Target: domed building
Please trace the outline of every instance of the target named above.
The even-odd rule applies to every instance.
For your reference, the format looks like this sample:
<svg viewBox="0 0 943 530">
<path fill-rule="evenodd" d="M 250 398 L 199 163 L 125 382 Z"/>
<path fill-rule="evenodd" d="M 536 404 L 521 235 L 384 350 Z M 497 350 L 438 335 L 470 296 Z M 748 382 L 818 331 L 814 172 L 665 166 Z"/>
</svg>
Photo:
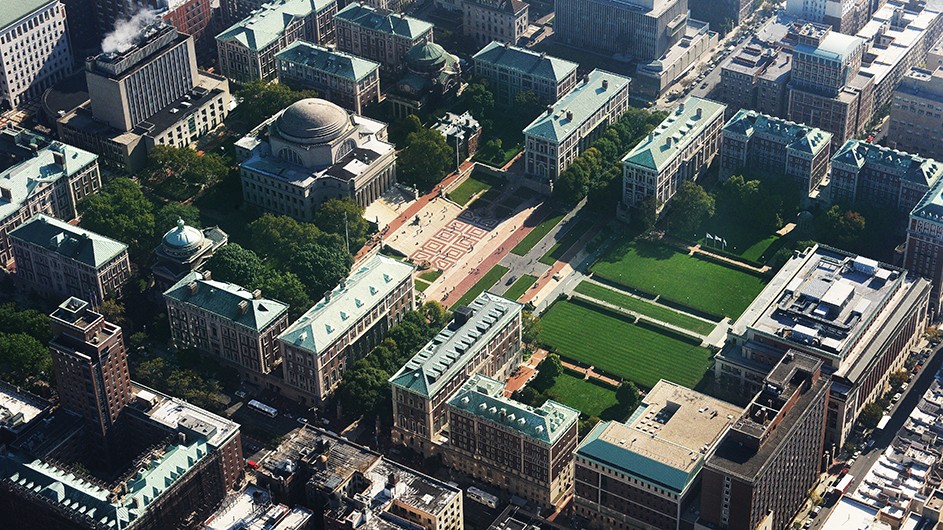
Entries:
<svg viewBox="0 0 943 530">
<path fill-rule="evenodd" d="M 437 102 L 455 95 L 461 83 L 461 68 L 459 59 L 445 50 L 441 45 L 431 42 L 421 42 L 409 49 L 404 58 L 405 72 L 396 84 L 394 93 L 388 96 L 392 103 L 395 117 L 403 117 L 409 114 L 417 114 L 432 102 Z"/>
<path fill-rule="evenodd" d="M 395 148 L 387 140 L 387 124 L 346 111 L 334 103 L 318 98 L 309 98 L 295 103 L 269 119 L 236 143 L 244 198 L 246 202 L 267 211 L 290 216 L 301 221 L 311 221 L 318 206 L 327 200 L 335 198 L 350 198 L 365 208 L 395 182 Z"/>
<path fill-rule="evenodd" d="M 176 226 L 165 233 L 159 245 L 155 250 L 156 261 L 152 268 L 157 286 L 161 293 L 191 272 L 201 270 L 203 266 L 213 255 L 217 249 L 228 243 L 228 234 L 217 227 L 212 227 L 201 229 L 186 225 L 183 220 L 178 220 Z"/>
</svg>

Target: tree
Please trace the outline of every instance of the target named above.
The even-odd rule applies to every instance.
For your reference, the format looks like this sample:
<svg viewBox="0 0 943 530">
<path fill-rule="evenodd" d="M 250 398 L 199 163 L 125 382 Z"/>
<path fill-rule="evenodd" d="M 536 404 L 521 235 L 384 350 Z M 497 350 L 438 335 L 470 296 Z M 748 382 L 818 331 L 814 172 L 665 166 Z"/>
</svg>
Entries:
<svg viewBox="0 0 943 530">
<path fill-rule="evenodd" d="M 262 275 L 264 268 L 260 259 L 254 252 L 234 243 L 231 243 L 218 249 L 207 264 L 206 269 L 212 271 L 214 278 L 247 287 L 254 285 Z"/>
<path fill-rule="evenodd" d="M 183 220 L 186 225 L 199 228 L 201 226 L 200 219 L 200 210 L 193 205 L 176 202 L 171 202 L 159 207 L 155 213 L 155 220 L 156 236 L 161 237 L 169 230 L 174 229 L 177 225 L 178 220 Z"/>
<path fill-rule="evenodd" d="M 141 173 L 141 178 L 159 194 L 169 198 L 178 199 L 188 198 L 204 189 L 221 181 L 227 174 L 229 169 L 224 159 L 219 155 L 212 153 L 200 153 L 188 147 L 181 148 L 164 145 L 159 145 L 150 151 L 147 164 Z"/>
<path fill-rule="evenodd" d="M 251 223 L 249 229 L 254 249 L 261 255 L 273 261 L 282 268 L 293 261 L 293 248 L 319 242 L 324 235 L 318 227 L 313 224 L 300 222 L 290 217 L 282 215 L 265 214 Z"/>
<path fill-rule="evenodd" d="M 526 344 L 534 344 L 538 341 L 540 333 L 542 329 L 540 318 L 530 311 L 524 310 L 522 313 L 522 341 Z"/>
<path fill-rule="evenodd" d="M 863 215 L 853 210 L 844 210 L 838 205 L 833 205 L 820 220 L 818 230 L 823 240 L 829 244 L 846 250 L 855 250 L 860 242 L 866 226 L 866 221 Z"/>
<path fill-rule="evenodd" d="M 626 410 L 633 411 L 638 405 L 640 400 L 638 388 L 636 386 L 632 381 L 624 381 L 618 388 L 616 391 L 616 397 L 618 401 Z"/>
<path fill-rule="evenodd" d="M 52 339 L 51 329 L 48 316 L 34 309 L 18 310 L 13 303 L 0 304 L 0 333 L 22 333 L 30 336 L 43 343 L 47 342 Z"/>
<path fill-rule="evenodd" d="M 334 288 L 341 280 L 347 276 L 353 263 L 351 255 L 347 253 L 340 238 L 334 237 L 333 241 L 329 238 L 323 238 L 321 243 L 310 243 L 297 248 L 294 252 L 295 259 L 292 264 L 291 269 L 306 287 L 308 294 L 314 299 L 320 299 L 325 292 Z"/>
<path fill-rule="evenodd" d="M 691 181 L 685 181 L 671 200 L 671 209 L 669 219 L 669 231 L 675 235 L 686 238 L 693 237 L 707 219 L 714 215 L 715 209 L 715 201 L 701 186 Z"/>
<path fill-rule="evenodd" d="M 412 184 L 423 191 L 429 191 L 445 177 L 452 168 L 454 157 L 454 153 L 442 134 L 431 129 L 424 128 L 408 135 L 406 147 L 399 153 L 397 164 L 399 173 L 404 183 Z"/>
<path fill-rule="evenodd" d="M 519 116 L 528 120 L 528 122 L 532 120 L 542 112 L 543 106 L 540 101 L 535 92 L 531 90 L 524 90 L 517 93 L 514 98 L 513 111 Z"/>
<path fill-rule="evenodd" d="M 543 392 L 552 387 L 556 380 L 563 372 L 562 363 L 558 354 L 554 353 L 548 353 L 547 357 L 537 365 L 538 374 L 533 380 L 531 384 L 538 391 Z"/>
<path fill-rule="evenodd" d="M 657 219 L 657 212 L 658 202 L 655 196 L 649 196 L 636 205 L 632 217 L 644 231 L 651 230 L 655 226 Z"/>
<path fill-rule="evenodd" d="M 884 414 L 881 406 L 874 402 L 872 402 L 865 405 L 860 414 L 858 420 L 865 429 L 874 429 L 877 425 Z"/>
<path fill-rule="evenodd" d="M 355 202 L 349 199 L 330 199 L 319 206 L 315 214 L 314 222 L 322 231 L 336 234 L 342 237 L 348 237 L 350 242 L 349 247 L 350 251 L 355 252 L 365 244 L 369 231 L 369 223 L 364 217 L 364 209 Z"/>
<path fill-rule="evenodd" d="M 304 99 L 317 97 L 317 92 L 310 90 L 294 90 L 284 83 L 270 83 L 263 80 L 255 80 L 245 84 L 236 92 L 236 96 L 241 100 L 236 110 L 237 118 L 247 128 L 253 128 L 269 117 L 296 102 Z"/>
<path fill-rule="evenodd" d="M 51 360 L 48 347 L 33 337 L 24 333 L 1 333 L 0 338 L 0 368 L 4 375 L 4 379 L 13 384 L 20 385 L 26 384 L 30 379 L 49 373 L 51 369 Z"/>
<path fill-rule="evenodd" d="M 463 98 L 466 106 L 474 117 L 480 120 L 485 118 L 495 106 L 495 102 L 494 95 L 484 82 L 476 82 L 468 85 L 463 92 Z"/>
<path fill-rule="evenodd" d="M 888 381 L 891 388 L 895 390 L 899 389 L 902 385 L 908 381 L 910 375 L 908 371 L 904 370 L 896 370 L 889 375 Z"/>
<path fill-rule="evenodd" d="M 252 287 L 260 289 L 264 296 L 280 301 L 289 305 L 289 318 L 294 321 L 313 305 L 312 299 L 308 294 L 304 285 L 295 274 L 287 271 L 279 271 L 266 267 L 259 275 Z"/>
<path fill-rule="evenodd" d="M 88 196 L 79 203 L 78 208 L 82 216 L 81 227 L 102 234 L 127 244 L 134 262 L 145 263 L 155 245 L 153 238 L 155 227 L 155 218 L 153 212 L 153 205 L 144 195 L 138 183 L 127 178 L 119 177 L 107 184 L 99 193 Z"/>
<path fill-rule="evenodd" d="M 419 311 L 423 314 L 426 319 L 428 327 L 437 331 L 443 327 L 450 320 L 450 315 L 443 305 L 434 300 L 426 301 L 420 308 Z"/>
<path fill-rule="evenodd" d="M 107 299 L 100 304 L 98 308 L 98 312 L 103 315 L 105 320 L 119 326 L 125 325 L 126 321 L 125 310 L 125 306 L 121 303 L 113 299 Z"/>
<path fill-rule="evenodd" d="M 369 365 L 363 358 L 354 363 L 351 369 L 346 373 L 337 390 L 337 397 L 344 410 L 345 414 L 352 417 L 367 416 L 379 408 L 382 401 L 386 398 L 386 394 L 389 390 L 389 383 L 390 373 Z"/>
</svg>

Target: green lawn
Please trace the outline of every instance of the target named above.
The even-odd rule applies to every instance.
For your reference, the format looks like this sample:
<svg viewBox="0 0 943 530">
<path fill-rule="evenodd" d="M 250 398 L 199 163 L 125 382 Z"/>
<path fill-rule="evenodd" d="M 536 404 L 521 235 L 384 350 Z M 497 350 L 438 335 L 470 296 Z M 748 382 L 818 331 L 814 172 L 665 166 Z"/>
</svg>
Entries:
<svg viewBox="0 0 943 530">
<path fill-rule="evenodd" d="M 588 416 L 594 416 L 606 420 L 622 421 L 632 412 L 622 408 L 617 401 L 615 390 L 594 382 L 588 381 L 564 371 L 556 380 L 553 386 L 548 389 L 546 393 L 553 400 L 579 410 Z"/>
<path fill-rule="evenodd" d="M 525 255 L 563 219 L 564 215 L 554 215 L 546 219 L 539 224 L 520 241 L 511 251 L 511 253 L 521 256 Z"/>
<path fill-rule="evenodd" d="M 711 351 L 643 326 L 632 324 L 626 320 L 572 302 L 558 301 L 542 317 L 540 341 L 554 347 L 564 357 L 590 364 L 613 375 L 631 380 L 641 387 L 652 388 L 661 377 L 691 388 L 696 386 L 713 363 Z"/>
<path fill-rule="evenodd" d="M 427 282 L 432 283 L 442 275 L 442 270 L 431 270 L 420 274 L 419 278 Z"/>
<path fill-rule="evenodd" d="M 735 319 L 746 309 L 765 284 L 764 278 L 685 254 L 665 245 L 641 241 L 634 241 L 613 247 L 590 268 L 595 276 L 626 287 L 648 293 L 661 295 L 662 299 L 717 317 L 728 316 Z"/>
<path fill-rule="evenodd" d="M 514 282 L 514 284 L 505 292 L 504 297 L 512 300 L 516 300 L 522 296 L 537 280 L 537 277 L 530 275 L 524 275 Z"/>
<path fill-rule="evenodd" d="M 704 335 L 708 335 L 714 329 L 715 325 L 648 302 L 584 280 L 576 287 L 575 291 L 582 294 L 616 305 L 624 309 L 631 311 Z"/>
<path fill-rule="evenodd" d="M 452 306 L 453 308 L 462 305 L 467 305 L 473 301 L 478 295 L 492 287 L 499 279 L 507 273 L 509 269 L 501 265 L 495 265 L 492 269 L 487 272 L 476 284 Z"/>
<path fill-rule="evenodd" d="M 464 207 L 471 199 L 474 196 L 480 192 L 492 189 L 492 184 L 483 180 L 479 180 L 473 176 L 469 176 L 466 180 L 450 193 L 448 195 L 451 200 Z"/>
<path fill-rule="evenodd" d="M 423 292 L 432 284 L 425 281 L 419 279 L 415 279 L 415 290 L 419 292 Z"/>
<path fill-rule="evenodd" d="M 564 236 L 545 253 L 538 261 L 547 265 L 551 266 L 563 256 L 570 248 L 574 244 L 594 225 L 594 221 L 587 219 L 580 219 L 575 226 L 569 229 Z"/>
</svg>

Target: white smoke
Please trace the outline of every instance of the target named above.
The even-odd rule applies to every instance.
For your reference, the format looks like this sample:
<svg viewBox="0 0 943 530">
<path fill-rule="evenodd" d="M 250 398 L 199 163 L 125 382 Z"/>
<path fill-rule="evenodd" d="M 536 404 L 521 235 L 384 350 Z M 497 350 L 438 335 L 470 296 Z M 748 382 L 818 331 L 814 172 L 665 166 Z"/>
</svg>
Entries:
<svg viewBox="0 0 943 530">
<path fill-rule="evenodd" d="M 144 27 L 158 20 L 157 12 L 145 8 L 140 10 L 128 19 L 123 19 L 116 22 L 114 30 L 107 34 L 102 41 L 101 45 L 103 53 L 122 53 L 131 47 Z"/>
</svg>

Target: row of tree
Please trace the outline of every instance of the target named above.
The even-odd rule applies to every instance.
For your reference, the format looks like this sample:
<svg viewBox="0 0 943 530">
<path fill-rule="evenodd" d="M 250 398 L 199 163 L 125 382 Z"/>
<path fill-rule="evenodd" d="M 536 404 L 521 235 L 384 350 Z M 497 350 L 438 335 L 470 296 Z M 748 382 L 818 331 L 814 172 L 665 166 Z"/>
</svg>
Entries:
<svg viewBox="0 0 943 530">
<path fill-rule="evenodd" d="M 138 176 L 158 195 L 166 199 L 179 201 L 191 198 L 208 188 L 222 182 L 231 169 L 225 159 L 218 154 L 198 152 L 190 148 L 181 148 L 163 145 L 158 145 L 149 152 L 147 164 Z"/>
<path fill-rule="evenodd" d="M 52 338 L 48 318 L 45 314 L 32 309 L 20 310 L 12 303 L 0 304 L 0 372 L 2 372 L 2 379 L 9 383 L 37 390 L 36 383 L 48 377 L 51 372 L 51 360 L 47 343 Z"/>
</svg>

